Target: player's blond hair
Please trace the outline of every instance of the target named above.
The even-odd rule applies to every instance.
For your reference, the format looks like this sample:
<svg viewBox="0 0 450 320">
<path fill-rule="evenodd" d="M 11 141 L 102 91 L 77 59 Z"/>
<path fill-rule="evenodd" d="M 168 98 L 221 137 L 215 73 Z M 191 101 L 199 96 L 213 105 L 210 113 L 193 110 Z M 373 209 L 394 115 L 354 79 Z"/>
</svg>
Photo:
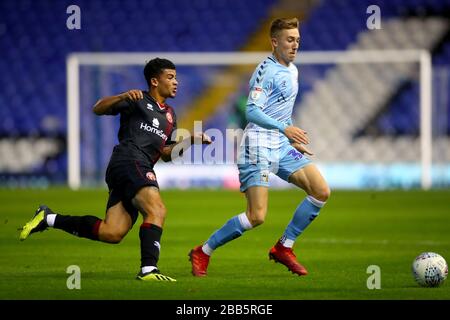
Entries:
<svg viewBox="0 0 450 320">
<path fill-rule="evenodd" d="M 270 33 L 271 38 L 275 38 L 278 34 L 281 31 L 285 29 L 292 29 L 299 28 L 299 20 L 296 18 L 279 18 L 271 22 Z"/>
</svg>

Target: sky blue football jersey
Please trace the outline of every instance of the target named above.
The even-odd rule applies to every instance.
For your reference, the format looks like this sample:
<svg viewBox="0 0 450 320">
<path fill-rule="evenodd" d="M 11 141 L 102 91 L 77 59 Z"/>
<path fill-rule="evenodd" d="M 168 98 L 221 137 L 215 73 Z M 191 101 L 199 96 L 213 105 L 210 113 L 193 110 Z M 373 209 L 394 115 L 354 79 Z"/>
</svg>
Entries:
<svg viewBox="0 0 450 320">
<path fill-rule="evenodd" d="M 291 124 L 293 108 L 298 91 L 298 68 L 292 63 L 287 67 L 281 64 L 272 55 L 258 65 L 253 74 L 249 82 L 249 86 L 250 90 L 247 104 L 247 108 L 252 105 L 259 107 L 265 114 L 278 121 L 285 124 Z M 271 130 L 263 128 L 253 123 L 249 122 L 245 129 L 243 143 L 247 143 L 251 146 L 260 146 L 272 148 L 277 148 L 289 140 L 283 133 L 276 130 Z"/>
</svg>

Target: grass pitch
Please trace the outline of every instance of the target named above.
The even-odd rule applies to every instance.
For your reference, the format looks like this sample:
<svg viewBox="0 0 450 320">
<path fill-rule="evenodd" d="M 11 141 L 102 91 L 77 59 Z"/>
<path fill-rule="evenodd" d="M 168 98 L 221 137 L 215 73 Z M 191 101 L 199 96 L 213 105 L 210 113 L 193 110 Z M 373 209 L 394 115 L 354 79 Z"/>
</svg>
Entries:
<svg viewBox="0 0 450 320">
<path fill-rule="evenodd" d="M 47 190 L 0 190 L 0 299 L 179 299 L 184 300 L 207 299 L 271 299 L 275 300 L 326 299 L 450 299 L 449 279 L 440 288 L 421 288 L 414 282 L 411 272 L 412 261 L 420 252 L 431 251 L 441 254 L 450 263 L 450 191 L 371 191 L 363 192 L 335 191 L 319 216 L 297 241 L 295 248 L 298 257 L 311 273 L 305 277 L 298 277 L 287 271 L 285 267 L 268 260 L 268 251 L 282 233 L 297 206 L 304 197 L 304 192 L 295 190 L 270 191 L 269 210 L 265 224 L 245 234 L 240 238 L 217 250 L 211 259 L 208 278 L 194 278 L 190 273 L 190 265 L 187 255 L 191 248 L 201 243 L 227 220 L 245 209 L 245 198 L 238 192 L 217 190 L 175 191 L 161 191 L 169 213 L 161 242 L 162 248 L 159 266 L 162 272 L 179 280 L 173 283 L 140 282 L 134 279 L 139 267 L 140 257 L 138 232 L 141 218 L 123 241 L 118 246 L 77 238 L 59 230 L 51 230 L 31 235 L 25 242 L 19 242 L 17 229 L 30 219 L 39 204 L 44 202 L 56 212 L 75 215 L 93 214 L 103 218 L 107 196 L 106 190 L 86 190 L 75 192 L 58 188 Z M 369 275 L 366 269 L 371 265 L 378 265 L 381 271 L 381 290 L 369 290 L 366 285 Z M 66 285 L 69 275 L 66 271 L 72 264 L 81 268 L 81 290 L 69 290 Z"/>
</svg>

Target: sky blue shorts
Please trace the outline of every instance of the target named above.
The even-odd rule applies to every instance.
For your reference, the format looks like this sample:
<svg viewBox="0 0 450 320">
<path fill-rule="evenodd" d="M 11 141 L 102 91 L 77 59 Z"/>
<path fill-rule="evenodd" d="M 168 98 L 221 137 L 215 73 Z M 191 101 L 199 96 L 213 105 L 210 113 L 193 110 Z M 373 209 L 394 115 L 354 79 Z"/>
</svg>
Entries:
<svg viewBox="0 0 450 320">
<path fill-rule="evenodd" d="M 240 185 L 240 191 L 243 192 L 253 186 L 264 186 L 269 187 L 269 173 L 271 172 L 288 182 L 289 176 L 298 170 L 311 163 L 311 160 L 297 150 L 288 143 L 284 143 L 280 148 L 270 148 L 254 146 L 241 146 L 239 151 L 238 164 Z"/>
</svg>

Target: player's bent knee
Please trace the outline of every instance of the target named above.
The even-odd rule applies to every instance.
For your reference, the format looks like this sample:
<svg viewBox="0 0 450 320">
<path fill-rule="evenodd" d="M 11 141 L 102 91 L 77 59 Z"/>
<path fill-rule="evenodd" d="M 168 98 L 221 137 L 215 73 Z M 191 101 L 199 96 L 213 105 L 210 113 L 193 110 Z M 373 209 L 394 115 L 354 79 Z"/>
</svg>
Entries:
<svg viewBox="0 0 450 320">
<path fill-rule="evenodd" d="M 326 202 L 329 198 L 331 194 L 331 191 L 329 187 L 327 185 L 326 187 L 320 188 L 312 192 L 312 196 L 316 199 L 320 201 Z"/>
<path fill-rule="evenodd" d="M 264 222 L 265 221 L 264 218 L 252 218 L 254 219 L 249 219 L 250 223 L 251 223 L 252 227 L 256 227 L 262 225 Z"/>
<path fill-rule="evenodd" d="M 248 219 L 253 228 L 263 224 L 265 221 L 266 211 L 265 209 L 262 209 L 258 210 L 250 210 L 247 214 Z"/>
<path fill-rule="evenodd" d="M 123 237 L 124 236 L 117 235 L 113 235 L 110 240 L 110 243 L 113 244 L 118 244 L 122 241 Z"/>
<path fill-rule="evenodd" d="M 163 203 L 159 203 L 154 205 L 148 210 L 150 211 L 149 213 L 161 219 L 165 219 L 167 212 L 165 205 Z"/>
<path fill-rule="evenodd" d="M 116 226 L 112 226 L 108 224 L 103 223 L 100 228 L 99 231 L 99 240 L 103 242 L 111 243 L 112 244 L 116 244 L 120 243 L 122 239 L 127 235 L 128 229 Z"/>
<path fill-rule="evenodd" d="M 119 244 L 125 236 L 125 234 L 117 232 L 106 232 L 101 235 L 101 240 L 112 244 Z"/>
<path fill-rule="evenodd" d="M 133 204 L 138 207 L 140 212 L 144 215 L 144 217 L 148 216 L 156 218 L 161 219 L 163 220 L 166 216 L 167 212 L 166 208 L 163 202 L 161 201 L 156 201 L 153 199 L 148 199 L 142 200 L 144 199 L 134 198 L 133 200 Z"/>
</svg>

